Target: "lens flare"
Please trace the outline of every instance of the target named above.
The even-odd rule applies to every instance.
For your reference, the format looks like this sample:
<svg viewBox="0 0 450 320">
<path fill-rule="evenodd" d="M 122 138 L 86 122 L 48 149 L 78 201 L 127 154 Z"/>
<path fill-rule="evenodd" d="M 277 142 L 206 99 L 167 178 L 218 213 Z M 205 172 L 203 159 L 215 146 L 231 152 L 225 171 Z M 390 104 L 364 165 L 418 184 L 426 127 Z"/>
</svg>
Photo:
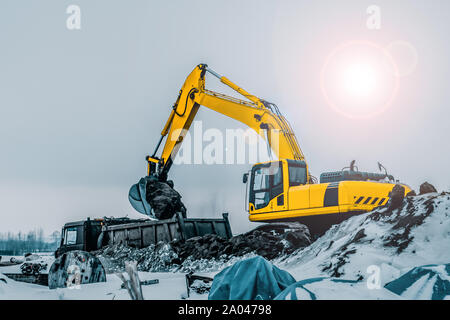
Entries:
<svg viewBox="0 0 450 320">
<path fill-rule="evenodd" d="M 367 96 L 371 94 L 376 90 L 377 82 L 377 77 L 376 70 L 369 64 L 365 64 L 362 63 L 358 64 L 350 65 L 343 71 L 342 78 L 342 83 L 344 87 L 348 94 L 354 96 L 358 97 L 362 97 Z"/>
<path fill-rule="evenodd" d="M 350 118 L 367 118 L 384 112 L 391 104 L 395 96 L 398 89 L 398 74 L 397 67 L 392 58 L 386 50 L 370 42 L 362 41 L 353 41 L 342 45 L 333 50 L 326 60 L 321 75 L 321 88 L 325 98 L 329 105 L 336 111 Z"/>
</svg>

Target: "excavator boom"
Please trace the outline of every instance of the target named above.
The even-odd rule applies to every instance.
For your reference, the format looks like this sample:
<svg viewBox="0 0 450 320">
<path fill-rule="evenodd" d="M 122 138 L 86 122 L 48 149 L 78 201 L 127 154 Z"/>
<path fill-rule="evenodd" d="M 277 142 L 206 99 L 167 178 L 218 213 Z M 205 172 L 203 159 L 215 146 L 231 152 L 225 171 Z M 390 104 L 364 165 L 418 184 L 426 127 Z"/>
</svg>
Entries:
<svg viewBox="0 0 450 320">
<path fill-rule="evenodd" d="M 147 158 L 149 162 L 149 175 L 156 174 L 160 179 L 165 180 L 168 172 L 185 136 L 189 129 L 195 117 L 200 105 L 241 122 L 256 131 L 267 143 L 278 159 L 306 160 L 295 136 L 288 122 L 275 105 L 265 101 L 249 93 L 226 78 L 213 71 L 204 64 L 200 64 L 193 70 L 184 83 L 161 134 L 160 142 L 152 156 Z M 207 72 L 216 77 L 223 83 L 247 99 L 243 100 L 205 89 L 205 76 Z M 166 136 L 166 141 L 160 157 L 156 156 L 160 143 Z M 157 163 L 158 170 L 154 171 Z"/>
</svg>

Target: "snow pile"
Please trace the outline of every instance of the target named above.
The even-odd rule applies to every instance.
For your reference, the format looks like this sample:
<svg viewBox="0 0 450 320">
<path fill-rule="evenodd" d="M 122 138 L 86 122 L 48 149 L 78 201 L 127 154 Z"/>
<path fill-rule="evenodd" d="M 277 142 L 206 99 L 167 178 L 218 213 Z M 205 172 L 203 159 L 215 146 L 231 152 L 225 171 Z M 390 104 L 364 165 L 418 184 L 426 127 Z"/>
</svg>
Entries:
<svg viewBox="0 0 450 320">
<path fill-rule="evenodd" d="M 333 227 L 308 247 L 300 250 L 293 255 L 282 258 L 276 260 L 277 265 L 285 267 L 297 280 L 320 276 L 328 276 L 345 279 L 373 281 L 373 276 L 379 276 L 381 286 L 418 266 L 433 264 L 445 264 L 450 262 L 450 193 L 444 193 L 439 194 L 434 193 L 411 197 L 406 197 L 398 209 L 379 208 L 371 212 L 353 217 Z"/>
</svg>

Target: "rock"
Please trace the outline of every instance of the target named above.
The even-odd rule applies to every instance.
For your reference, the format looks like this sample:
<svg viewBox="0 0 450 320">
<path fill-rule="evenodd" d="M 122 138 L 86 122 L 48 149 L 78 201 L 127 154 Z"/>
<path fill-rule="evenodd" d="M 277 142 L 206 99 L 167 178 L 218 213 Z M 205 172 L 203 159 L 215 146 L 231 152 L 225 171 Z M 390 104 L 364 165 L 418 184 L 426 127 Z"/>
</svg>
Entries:
<svg viewBox="0 0 450 320">
<path fill-rule="evenodd" d="M 353 239 L 351 241 L 352 243 L 357 242 L 365 237 L 366 237 L 365 230 L 363 227 L 362 229 L 358 230 L 358 231 L 355 235 Z"/>
<path fill-rule="evenodd" d="M 427 182 L 425 182 L 421 184 L 420 187 L 419 195 L 423 195 L 424 194 L 437 192 L 436 188 L 431 184 Z"/>
<path fill-rule="evenodd" d="M 405 196 L 408 197 L 417 196 L 416 192 L 413 190 L 412 190 Z"/>
<path fill-rule="evenodd" d="M 405 194 L 405 189 L 402 185 L 396 184 L 391 191 L 389 200 L 387 204 L 389 211 L 391 211 L 398 208 L 402 205 Z"/>
</svg>

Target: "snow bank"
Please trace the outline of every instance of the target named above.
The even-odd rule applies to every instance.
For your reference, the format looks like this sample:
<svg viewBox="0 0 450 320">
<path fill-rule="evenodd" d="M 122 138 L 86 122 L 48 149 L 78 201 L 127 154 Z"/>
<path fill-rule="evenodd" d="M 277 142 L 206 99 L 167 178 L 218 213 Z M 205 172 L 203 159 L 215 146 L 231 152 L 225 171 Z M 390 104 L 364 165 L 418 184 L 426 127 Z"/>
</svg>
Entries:
<svg viewBox="0 0 450 320">
<path fill-rule="evenodd" d="M 379 274 L 381 286 L 405 273 L 414 267 L 429 264 L 445 264 L 450 262 L 450 193 L 433 193 L 420 196 L 406 198 L 400 208 L 391 211 L 385 207 L 369 213 L 353 217 L 333 227 L 311 245 L 289 256 L 277 260 L 276 264 L 287 269 L 297 280 L 320 276 L 328 276 L 346 279 L 361 280 L 367 280 Z"/>
</svg>

